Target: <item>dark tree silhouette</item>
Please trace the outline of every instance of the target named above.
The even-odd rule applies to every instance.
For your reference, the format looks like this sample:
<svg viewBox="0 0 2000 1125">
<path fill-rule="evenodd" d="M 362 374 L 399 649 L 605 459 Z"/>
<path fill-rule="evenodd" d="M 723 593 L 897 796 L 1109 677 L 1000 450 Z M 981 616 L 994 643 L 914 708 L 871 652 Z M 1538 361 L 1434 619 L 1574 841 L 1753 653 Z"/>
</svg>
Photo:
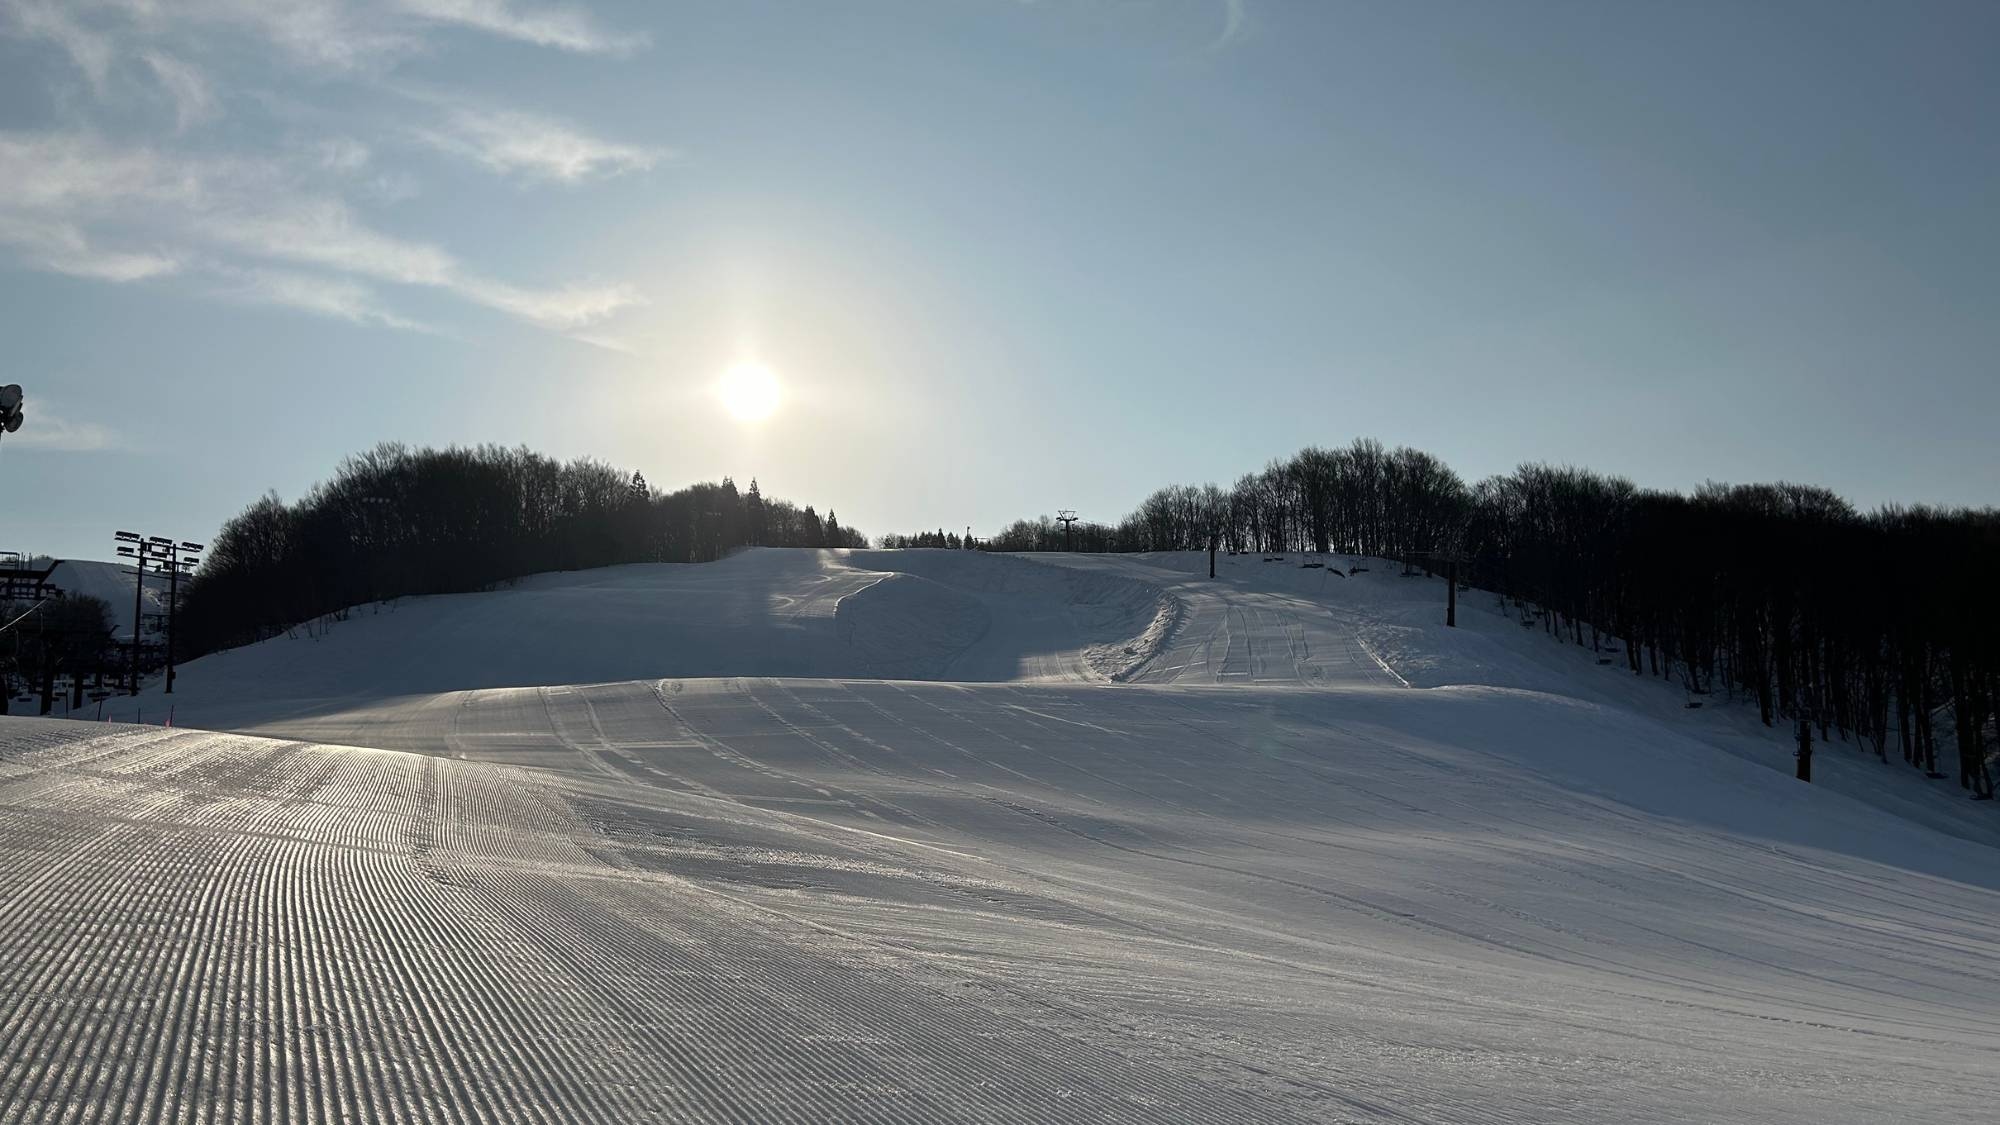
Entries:
<svg viewBox="0 0 2000 1125">
<path fill-rule="evenodd" d="M 345 460 L 336 473 L 293 505 L 269 494 L 226 523 L 210 544 L 204 567 L 185 589 L 181 627 L 192 655 L 254 641 L 387 597 L 480 590 L 526 574 L 628 563 L 710 561 L 751 542 L 774 546 L 866 546 L 860 533 L 842 527 L 835 538 L 784 501 L 738 492 L 732 481 L 696 484 L 669 494 L 655 493 L 642 476 L 586 459 L 562 463 L 522 449 L 497 447 L 414 449 L 389 443 Z"/>
<path fill-rule="evenodd" d="M 2000 738 L 2000 511 L 1889 507 L 1864 515 L 1826 489 L 1788 483 L 1704 486 L 1691 495 L 1640 489 L 1628 481 L 1572 467 L 1529 464 L 1468 486 L 1440 460 L 1424 452 L 1361 439 L 1339 449 L 1310 448 L 1238 479 L 1232 487 L 1175 485 L 1151 494 L 1115 526 L 1079 522 L 1074 547 L 1084 551 L 1206 550 L 1211 540 L 1230 551 L 1319 551 L 1399 560 L 1410 573 L 1456 567 L 1463 582 L 1498 592 L 1523 624 L 1570 643 L 1621 655 L 1629 671 L 1676 680 L 1693 703 L 1718 692 L 1753 702 L 1766 726 L 1800 719 L 1818 728 L 1818 740 L 1850 739 L 1887 763 L 1892 747 L 1907 764 L 1936 778 L 1945 752 L 1961 787 L 1979 799 L 1993 797 L 1991 751 Z M 1062 529 L 1047 516 L 1014 522 L 984 544 L 1000 551 L 1061 551 Z M 883 546 L 942 546 L 926 535 L 884 537 Z"/>
<path fill-rule="evenodd" d="M 5 634 L 0 634 L 0 714 L 7 713 L 12 683 L 16 677 L 38 697 L 37 711 L 42 715 L 53 712 L 58 676 L 69 677 L 72 689 L 72 706 L 81 704 L 81 688 L 85 677 L 104 672 L 115 664 L 111 607 L 103 600 L 89 595 L 53 595 L 34 609 L 34 603 L 0 602 L 0 624 L 15 623 Z"/>
</svg>

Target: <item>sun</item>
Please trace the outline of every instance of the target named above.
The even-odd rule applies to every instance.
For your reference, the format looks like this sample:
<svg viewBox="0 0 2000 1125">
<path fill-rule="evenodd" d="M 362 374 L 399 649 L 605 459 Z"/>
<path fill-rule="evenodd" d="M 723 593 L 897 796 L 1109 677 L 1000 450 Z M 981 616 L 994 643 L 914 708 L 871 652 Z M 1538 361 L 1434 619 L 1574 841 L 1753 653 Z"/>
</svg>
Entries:
<svg viewBox="0 0 2000 1125">
<path fill-rule="evenodd" d="M 753 363 L 739 363 L 725 372 L 718 385 L 718 393 L 724 407 L 730 415 L 741 421 L 752 422 L 768 418 L 778 407 L 782 395 L 778 379 L 767 367 Z"/>
</svg>

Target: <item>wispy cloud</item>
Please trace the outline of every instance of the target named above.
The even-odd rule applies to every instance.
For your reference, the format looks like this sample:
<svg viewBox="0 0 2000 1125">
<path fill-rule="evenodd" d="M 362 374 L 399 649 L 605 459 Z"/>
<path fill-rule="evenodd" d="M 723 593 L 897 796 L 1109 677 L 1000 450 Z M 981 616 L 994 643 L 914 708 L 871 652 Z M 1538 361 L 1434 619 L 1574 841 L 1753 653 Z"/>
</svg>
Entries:
<svg viewBox="0 0 2000 1125">
<path fill-rule="evenodd" d="M 622 355 L 636 357 L 643 355 L 641 349 L 635 344 L 623 338 L 598 333 L 584 332 L 568 333 L 568 338 L 590 346 Z"/>
<path fill-rule="evenodd" d="M 353 279 L 321 276 L 276 269 L 257 269 L 226 272 L 224 282 L 216 287 L 216 295 L 242 303 L 272 305 L 358 323 L 375 323 L 399 329 L 427 331 L 427 326 L 394 313 L 383 304 L 374 289 Z"/>
<path fill-rule="evenodd" d="M 552 290 L 529 290 L 489 281 L 463 279 L 463 292 L 471 299 L 546 327 L 564 329 L 584 327 L 601 321 L 620 311 L 647 303 L 637 289 L 627 284 L 571 285 Z"/>
<path fill-rule="evenodd" d="M 672 154 L 668 151 L 604 140 L 566 123 L 528 113 L 460 106 L 447 108 L 441 125 L 416 131 L 418 137 L 439 150 L 469 158 L 497 172 L 531 178 L 571 182 L 649 168 Z"/>
<path fill-rule="evenodd" d="M 13 247 L 26 261 L 50 271 L 83 278 L 115 282 L 131 282 L 178 272 L 182 263 L 173 255 L 156 251 L 108 249 L 94 244 L 80 229 L 63 222 L 25 219 L 0 212 L 0 243 Z"/>
<path fill-rule="evenodd" d="M 0 5 L 0 27 L 16 37 L 49 42 L 61 49 L 100 93 L 104 90 L 116 53 L 111 37 L 94 30 L 75 17 L 75 5 L 56 0 L 4 0 Z"/>
<path fill-rule="evenodd" d="M 368 166 L 373 154 L 369 146 L 355 138 L 342 136 L 322 139 L 311 146 L 318 164 L 328 171 L 345 174 L 355 173 Z"/>
<path fill-rule="evenodd" d="M 336 71 L 363 69 L 421 49 L 421 37 L 376 5 L 350 3 L 343 0 L 0 0 L 0 29 L 16 37 L 51 42 L 65 52 L 101 97 L 111 89 L 109 80 L 122 61 L 143 62 L 146 49 L 170 43 L 203 48 L 219 38 L 246 37 L 276 47 L 295 62 Z"/>
<path fill-rule="evenodd" d="M 185 187 L 164 176 L 150 153 L 112 151 L 86 140 L 0 133 L 0 243 L 10 246 L 28 263 L 59 273 L 116 282 L 132 282 L 177 271 L 179 256 L 155 247 L 117 249 L 85 230 L 105 209 L 126 201 L 160 203 L 182 192 Z"/>
<path fill-rule="evenodd" d="M 365 210 L 416 194 L 416 176 L 395 161 L 415 144 L 469 160 L 509 178 L 575 183 L 653 167 L 669 152 L 601 138 L 581 126 L 447 92 L 411 92 L 388 73 L 401 57 L 439 47 L 426 36 L 452 26 L 568 52 L 618 53 L 644 46 L 645 37 L 607 30 L 579 7 L 476 0 L 0 0 L 0 35 L 47 46 L 87 78 L 101 115 L 87 102 L 58 128 L 0 131 L 0 256 L 29 267 L 112 283 L 135 284 L 172 275 L 186 279 L 187 290 L 226 300 L 288 307 L 342 320 L 401 328 L 425 327 L 393 311 L 394 287 L 423 287 L 551 330 L 574 333 L 645 301 L 623 282 L 560 281 L 544 286 L 489 275 L 429 238 L 389 229 Z M 233 76 L 251 127 L 199 128 L 219 118 Z M 362 107 L 322 110 L 315 104 L 325 83 L 345 84 Z M 286 76 L 310 68 L 311 97 L 303 101 L 286 88 Z M 387 100 L 426 124 L 384 123 L 380 106 Z M 255 111 L 277 118 L 283 128 L 256 144 Z M 149 111 L 162 115 L 136 139 L 119 133 Z"/>
<path fill-rule="evenodd" d="M 31 399 L 25 405 L 26 421 L 21 429 L 0 439 L 0 451 L 9 446 L 68 452 L 91 452 L 116 448 L 121 444 L 118 435 L 108 427 L 93 421 L 73 419 L 62 405 Z"/>
<path fill-rule="evenodd" d="M 216 111 L 216 99 L 210 83 L 199 68 L 164 52 L 148 50 L 141 56 L 174 109 L 177 130 L 184 132 L 192 126 L 212 118 Z"/>
<path fill-rule="evenodd" d="M 460 25 L 525 43 L 583 53 L 628 53 L 649 45 L 649 38 L 643 34 L 617 33 L 603 28 L 586 12 L 576 7 L 544 7 L 514 4 L 501 0 L 395 0 L 397 6 L 408 14 L 436 22 Z"/>
<path fill-rule="evenodd" d="M 269 43 L 297 62 L 335 72 L 362 71 L 387 65 L 390 61 L 423 50 L 422 36 L 382 16 L 381 9 L 337 0 L 179 0 L 170 8 L 145 0 L 123 0 L 156 26 L 165 26 L 168 20 L 229 33 L 245 34 Z"/>
<path fill-rule="evenodd" d="M 1222 9 L 1223 25 L 1221 32 L 1211 45 L 1212 49 L 1220 49 L 1229 45 L 1241 37 L 1248 23 L 1247 0 L 1220 0 Z"/>
<path fill-rule="evenodd" d="M 343 200 L 299 184 L 296 170 L 272 160 L 173 158 L 145 149 L 121 149 L 84 134 L 0 134 L 0 241 L 12 244 L 45 268 L 114 281 L 135 281 L 173 271 L 186 256 L 238 271 L 259 261 L 307 265 L 350 280 L 436 288 L 539 325 L 569 329 L 597 322 L 642 300 L 629 285 L 567 284 L 541 290 L 496 280 L 469 269 L 441 246 L 388 233 L 371 225 Z M 85 232 L 94 222 L 116 227 L 117 217 L 141 211 L 164 238 L 188 248 L 182 253 L 98 250 Z M 359 290 L 306 289 L 293 282 L 291 305 L 352 319 L 389 322 L 358 303 Z"/>
<path fill-rule="evenodd" d="M 192 225 L 206 238 L 245 255 L 291 261 L 398 284 L 450 287 L 460 268 L 449 253 L 436 246 L 387 234 L 368 225 L 343 201 L 329 197 L 295 196 L 270 204 L 245 199 L 194 215 Z"/>
</svg>

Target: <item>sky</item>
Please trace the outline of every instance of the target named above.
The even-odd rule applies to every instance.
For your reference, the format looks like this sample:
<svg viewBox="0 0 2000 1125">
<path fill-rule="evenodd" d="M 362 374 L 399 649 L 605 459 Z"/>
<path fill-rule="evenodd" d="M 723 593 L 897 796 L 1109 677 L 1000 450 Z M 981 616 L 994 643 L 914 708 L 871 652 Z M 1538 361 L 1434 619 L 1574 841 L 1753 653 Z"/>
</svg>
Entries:
<svg viewBox="0 0 2000 1125">
<path fill-rule="evenodd" d="M 1974 3 L 1311 2 L 1307 0 L 751 0 L 554 4 L 538 0 L 0 0 L 0 381 L 25 387 L 27 424 L 0 441 L 1 549 L 108 558 L 114 529 L 199 540 L 267 490 L 294 500 L 350 454 L 381 442 L 515 445 L 637 469 L 662 488 L 729 475 L 872 532 L 998 526 L 1065 507 L 1110 522 L 1165 483 L 1227 482 L 1301 447 L 1369 436 L 1436 452 L 1470 481 L 1532 460 L 1579 464 L 1661 488 L 1782 478 L 1826 485 L 1857 502 L 2000 503 L 2000 4 Z M 746 363 L 776 377 L 778 408 L 760 421 L 732 416 L 717 385 Z"/>
</svg>

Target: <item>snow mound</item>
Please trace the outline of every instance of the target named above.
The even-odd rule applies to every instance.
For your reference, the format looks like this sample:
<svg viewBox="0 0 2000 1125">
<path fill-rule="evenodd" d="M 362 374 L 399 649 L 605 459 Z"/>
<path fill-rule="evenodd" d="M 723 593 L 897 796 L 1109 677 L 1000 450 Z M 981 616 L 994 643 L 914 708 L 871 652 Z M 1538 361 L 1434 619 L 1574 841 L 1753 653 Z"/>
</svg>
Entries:
<svg viewBox="0 0 2000 1125">
<path fill-rule="evenodd" d="M 1084 571 L 1017 556 L 946 550 L 909 550 L 888 552 L 855 552 L 850 563 L 918 576 L 977 600 L 986 610 L 990 624 L 978 643 L 952 660 L 937 678 L 971 681 L 1020 681 L 1126 679 L 1156 655 L 1179 611 L 1176 600 L 1157 585 L 1126 574 Z"/>
<path fill-rule="evenodd" d="M 972 595 L 916 575 L 890 572 L 861 590 L 841 598 L 835 611 L 840 635 L 872 674 L 887 679 L 929 679 L 988 632 L 992 620 L 984 604 Z"/>
</svg>

